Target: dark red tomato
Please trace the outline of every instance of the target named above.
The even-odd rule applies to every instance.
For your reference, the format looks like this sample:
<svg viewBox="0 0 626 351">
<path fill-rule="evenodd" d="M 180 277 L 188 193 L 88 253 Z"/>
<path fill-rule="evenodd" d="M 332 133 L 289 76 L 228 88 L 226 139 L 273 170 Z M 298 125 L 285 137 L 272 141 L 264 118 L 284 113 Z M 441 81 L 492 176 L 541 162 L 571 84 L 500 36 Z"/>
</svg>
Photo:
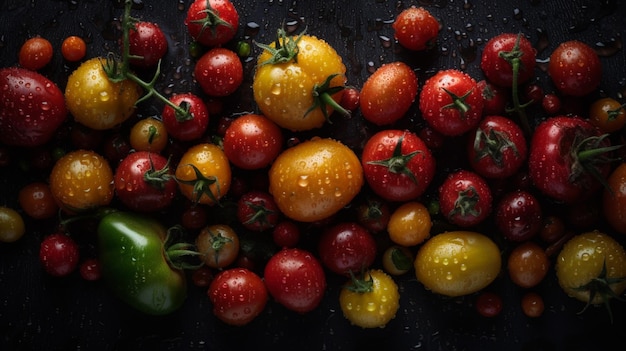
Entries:
<svg viewBox="0 0 626 351">
<path fill-rule="evenodd" d="M 424 119 L 433 129 L 446 136 L 457 136 L 465 133 L 476 127 L 482 117 L 484 103 L 482 95 L 476 81 L 466 73 L 456 69 L 446 69 L 438 72 L 426 81 L 420 94 L 419 107 Z"/>
<path fill-rule="evenodd" d="M 30 217 L 37 220 L 44 219 L 48 219 L 58 214 L 59 207 L 47 183 L 37 181 L 28 184 L 21 188 L 18 193 L 18 202 L 24 212 Z"/>
<path fill-rule="evenodd" d="M 531 142 L 528 161 L 529 175 L 534 185 L 546 195 L 560 202 L 569 203 L 584 199 L 600 189 L 601 183 L 598 177 L 606 179 L 610 171 L 610 152 L 616 147 L 611 147 L 609 139 L 600 135 L 599 130 L 588 121 L 580 118 L 564 116 L 556 116 L 548 119 L 538 125 L 534 132 Z"/>
<path fill-rule="evenodd" d="M 165 105 L 162 114 L 162 120 L 169 135 L 174 138 L 180 141 L 191 141 L 200 138 L 205 132 L 208 126 L 209 120 L 209 116 L 207 108 L 202 99 L 191 93 L 183 93 L 174 95 L 170 98 L 170 102 L 188 112 L 189 113 L 179 113 L 169 105 Z"/>
<path fill-rule="evenodd" d="M 319 305 L 326 291 L 327 284 L 323 267 L 319 260 L 310 252 L 306 250 L 298 248 L 284 248 L 272 256 L 268 261 L 264 270 L 264 279 L 268 290 L 273 298 L 280 304 L 290 310 L 300 313 L 306 313 L 311 311 Z"/>
<path fill-rule="evenodd" d="M 274 242 L 278 247 L 282 248 L 295 247 L 298 243 L 300 239 L 301 234 L 299 226 L 294 221 L 288 220 L 283 220 L 276 225 L 273 229 L 272 234 L 272 238 Z"/>
<path fill-rule="evenodd" d="M 221 272 L 214 278 L 209 286 L 207 294 L 213 306 L 213 314 L 226 324 L 238 326 L 246 325 L 255 319 L 265 308 L 269 297 L 267 289 L 261 277 L 249 270 L 244 268 L 231 268 Z"/>
<path fill-rule="evenodd" d="M 224 48 L 218 47 L 208 51 L 197 60 L 194 70 L 194 75 L 196 80 L 206 94 L 211 96 L 222 97 L 230 95 L 238 89 L 243 80 L 243 67 L 238 55 L 234 51 Z"/>
<path fill-rule="evenodd" d="M 507 267 L 509 275 L 514 284 L 523 288 L 532 288 L 539 284 L 547 275 L 550 264 L 548 257 L 544 249 L 537 244 L 531 241 L 526 241 L 515 247 L 508 256 Z"/>
<path fill-rule="evenodd" d="M 522 130 L 515 122 L 510 119 L 500 116 L 487 116 L 480 121 L 478 126 L 468 139 L 468 157 L 470 164 L 475 171 L 482 176 L 488 178 L 497 178 L 501 179 L 509 177 L 517 173 L 518 171 L 526 161 L 528 152 L 526 139 Z"/>
<path fill-rule="evenodd" d="M 533 291 L 528 291 L 522 296 L 521 303 L 521 307 L 522 311 L 527 317 L 534 318 L 540 317 L 544 313 L 545 305 L 543 299 L 539 294 Z"/>
<path fill-rule="evenodd" d="M 493 292 L 487 291 L 483 291 L 478 295 L 476 299 L 475 304 L 476 309 L 479 314 L 485 317 L 494 317 L 500 314 L 502 310 L 503 306 L 503 302 L 501 296 Z"/>
<path fill-rule="evenodd" d="M 131 57 L 129 62 L 133 65 L 143 68 L 149 68 L 157 65 L 167 52 L 168 48 L 168 43 L 165 35 L 157 23 L 142 21 L 134 23 L 129 32 L 129 51 L 130 55 L 138 57 Z"/>
<path fill-rule="evenodd" d="M 255 114 L 245 114 L 232 121 L 226 129 L 223 139 L 223 146 L 224 152 L 231 163 L 240 168 L 248 170 L 264 168 L 270 165 L 276 158 L 283 148 L 284 138 L 281 130 L 279 126 L 269 119 L 261 115 Z"/>
<path fill-rule="evenodd" d="M 393 123 L 403 117 L 412 105 L 417 95 L 418 87 L 417 77 L 412 68 L 402 62 L 394 62 L 383 65 L 379 68 L 370 76 L 366 80 L 361 89 L 359 103 L 361 112 L 366 120 L 377 125 L 388 125 Z"/>
<path fill-rule="evenodd" d="M 184 23 L 187 27 L 188 31 L 193 39 L 203 45 L 208 46 L 218 46 L 227 43 L 234 37 L 237 32 L 239 24 L 239 15 L 236 8 L 230 0 L 195 0 L 189 7 Z"/>
<path fill-rule="evenodd" d="M 497 86 L 483 79 L 483 80 L 478 81 L 477 86 L 480 91 L 484 101 L 483 114 L 487 116 L 490 115 L 501 115 L 505 113 L 507 104 L 509 102 L 510 92 L 507 88 Z"/>
<path fill-rule="evenodd" d="M 31 147 L 42 145 L 48 142 L 67 117 L 67 111 L 64 94 L 55 83 L 39 73 L 24 68 L 12 67 L 0 69 L 0 123 L 0 142 L 9 145 Z"/>
<path fill-rule="evenodd" d="M 536 64 L 536 51 L 528 39 L 523 34 L 507 33 L 502 33 L 492 38 L 486 43 L 481 56 L 481 68 L 487 80 L 496 85 L 503 87 L 512 87 L 514 84 L 514 69 L 517 70 L 517 79 L 516 84 L 519 85 L 531 79 L 534 75 L 534 71 Z"/>
<path fill-rule="evenodd" d="M 487 218 L 491 214 L 492 208 L 492 196 L 491 191 L 486 181 L 479 174 L 465 170 L 459 170 L 448 175 L 439 188 L 439 197 L 440 211 L 450 223 L 454 224 L 460 227 L 469 227 L 477 225 Z"/>
<path fill-rule="evenodd" d="M 323 265 L 331 271 L 339 275 L 350 276 L 350 274 L 358 275 L 369 268 L 375 260 L 377 252 L 376 243 L 371 233 L 359 224 L 351 222 L 342 222 L 332 226 L 325 230 L 320 238 L 318 245 L 318 254 Z"/>
<path fill-rule="evenodd" d="M 53 47 L 49 40 L 38 36 L 29 39 L 24 42 L 20 49 L 18 59 L 20 66 L 27 69 L 35 71 L 45 67 L 51 60 L 53 56 Z"/>
<path fill-rule="evenodd" d="M 600 60 L 596 52 L 588 45 L 579 41 L 573 40 L 561 43 L 551 54 L 548 69 L 549 76 L 556 87 L 562 94 L 573 96 L 583 96 L 588 94 L 595 90 L 600 84 L 602 76 L 602 68 Z"/>
<path fill-rule="evenodd" d="M 280 218 L 280 211 L 277 206 L 272 195 L 264 191 L 253 190 L 242 195 L 237 202 L 237 209 L 236 214 L 239 221 L 243 226 L 250 230 L 260 232 L 274 228 L 277 224 Z"/>
<path fill-rule="evenodd" d="M 101 277 L 101 272 L 100 263 L 98 259 L 94 258 L 89 258 L 80 263 L 79 268 L 79 272 L 82 279 L 89 281 L 98 281 Z"/>
<path fill-rule="evenodd" d="M 396 18 L 392 26 L 394 30 L 394 36 L 402 46 L 410 50 L 418 51 L 427 49 L 434 46 L 440 29 L 440 25 L 436 18 L 426 9 L 422 7 L 411 6 L 400 13 Z"/>
<path fill-rule="evenodd" d="M 79 246 L 70 236 L 60 233 L 55 233 L 44 238 L 40 245 L 39 258 L 40 262 L 47 273 L 53 276 L 60 277 L 66 276 L 74 272 L 78 265 L 79 261 Z"/>
<path fill-rule="evenodd" d="M 538 234 L 542 227 L 542 210 L 538 199 L 528 191 L 522 190 L 515 190 L 504 195 L 498 203 L 496 207 L 496 226 L 504 237 L 512 241 L 518 242 L 530 240 Z"/>
<path fill-rule="evenodd" d="M 121 161 L 116 170 L 114 177 L 114 182 L 116 195 L 119 200 L 130 209 L 140 212 L 155 212 L 166 208 L 171 204 L 177 192 L 178 186 L 173 175 L 173 171 L 169 166 L 169 161 L 163 156 L 157 153 L 145 151 L 137 151 L 129 154 Z"/>
<path fill-rule="evenodd" d="M 372 233 L 376 233 L 384 231 L 387 227 L 391 216 L 391 212 L 389 203 L 375 196 L 370 196 L 356 206 L 356 219 L 359 224 Z"/>
<path fill-rule="evenodd" d="M 418 131 L 418 136 L 422 139 L 429 149 L 434 150 L 441 148 L 444 144 L 446 140 L 446 137 L 431 127 L 427 125 L 422 128 Z"/>
<path fill-rule="evenodd" d="M 435 159 L 423 141 L 415 134 L 406 130 L 383 130 L 373 135 L 366 143 L 363 149 L 361 160 L 364 174 L 367 182 L 374 192 L 384 199 L 391 201 L 408 201 L 416 198 L 424 192 L 433 179 L 435 171 Z"/>
<path fill-rule="evenodd" d="M 359 107 L 360 101 L 360 91 L 353 87 L 346 87 L 343 91 L 343 93 L 340 101 L 340 105 L 345 109 L 349 111 L 354 111 Z"/>
<path fill-rule="evenodd" d="M 561 109 L 561 101 L 558 95 L 551 93 L 549 93 L 544 95 L 541 101 L 541 105 L 544 111 L 549 115 L 555 115 L 559 113 Z"/>
</svg>

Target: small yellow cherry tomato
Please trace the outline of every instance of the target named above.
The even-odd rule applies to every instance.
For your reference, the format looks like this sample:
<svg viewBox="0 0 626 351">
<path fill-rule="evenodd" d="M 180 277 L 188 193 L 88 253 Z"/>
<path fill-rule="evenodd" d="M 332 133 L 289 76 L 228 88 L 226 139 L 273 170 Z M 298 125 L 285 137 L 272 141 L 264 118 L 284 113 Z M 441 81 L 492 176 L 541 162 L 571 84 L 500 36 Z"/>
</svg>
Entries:
<svg viewBox="0 0 626 351">
<path fill-rule="evenodd" d="M 218 203 L 221 198 L 228 193 L 232 179 L 232 175 L 229 162 L 223 150 L 218 145 L 207 143 L 202 143 L 190 147 L 183 155 L 180 160 L 176 169 L 175 176 L 178 182 L 181 193 L 190 200 L 195 203 L 211 205 Z"/>
<path fill-rule="evenodd" d="M 25 223 L 20 213 L 13 209 L 5 206 L 0 206 L 0 242 L 8 243 L 17 241 L 19 239 L 24 235 L 25 231 Z"/>
<path fill-rule="evenodd" d="M 165 126 L 161 120 L 149 117 L 140 120 L 134 124 L 130 131 L 130 135 L 129 139 L 132 148 L 138 151 L 147 151 L 159 153 L 167 146 L 168 140 L 168 134 Z"/>
<path fill-rule="evenodd" d="M 354 325 L 364 328 L 373 328 L 384 327 L 390 320 L 394 318 L 399 307 L 399 296 L 398 287 L 392 277 L 380 270 L 371 270 L 364 273 L 361 278 L 352 277 L 352 280 L 342 287 L 339 298 L 340 306 L 345 317 Z"/>
</svg>

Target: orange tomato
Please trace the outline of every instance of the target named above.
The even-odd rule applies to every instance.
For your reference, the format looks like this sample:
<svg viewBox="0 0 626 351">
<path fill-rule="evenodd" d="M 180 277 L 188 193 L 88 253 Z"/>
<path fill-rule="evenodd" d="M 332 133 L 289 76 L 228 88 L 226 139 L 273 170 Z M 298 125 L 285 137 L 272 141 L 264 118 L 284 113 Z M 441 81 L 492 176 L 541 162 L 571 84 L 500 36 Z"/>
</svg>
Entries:
<svg viewBox="0 0 626 351">
<path fill-rule="evenodd" d="M 138 151 L 147 151 L 159 153 L 167 146 L 168 140 L 168 133 L 162 121 L 155 118 L 148 117 L 140 120 L 134 124 L 130 131 L 129 139 L 132 148 Z"/>
<path fill-rule="evenodd" d="M 18 57 L 20 66 L 32 70 L 37 70 L 42 68 L 50 62 L 53 56 L 53 48 L 51 43 L 47 39 L 40 37 L 34 37 L 29 39 L 21 46 Z"/>
<path fill-rule="evenodd" d="M 431 216 L 427 208 L 421 202 L 412 201 L 400 205 L 391 215 L 387 228 L 390 239 L 396 244 L 404 246 L 412 246 L 420 244 L 425 240 L 430 237 L 430 230 L 432 226 Z"/>
<path fill-rule="evenodd" d="M 202 143 L 190 147 L 182 156 L 176 169 L 175 176 L 178 182 L 181 193 L 190 200 L 195 203 L 214 205 L 229 191 L 232 179 L 231 167 L 225 154 L 221 148 L 216 145 L 208 143 Z"/>
<path fill-rule="evenodd" d="M 81 37 L 77 36 L 68 36 L 63 40 L 61 48 L 61 52 L 64 59 L 68 61 L 73 62 L 79 61 L 85 57 L 86 51 L 86 43 Z"/>
</svg>

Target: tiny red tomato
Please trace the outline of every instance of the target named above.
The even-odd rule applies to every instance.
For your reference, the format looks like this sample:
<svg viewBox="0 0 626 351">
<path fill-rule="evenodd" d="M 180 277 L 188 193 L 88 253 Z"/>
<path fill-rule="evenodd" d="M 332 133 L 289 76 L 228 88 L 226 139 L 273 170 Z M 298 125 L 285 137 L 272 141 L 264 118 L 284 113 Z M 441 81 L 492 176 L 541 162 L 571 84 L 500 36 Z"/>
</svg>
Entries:
<svg viewBox="0 0 626 351">
<path fill-rule="evenodd" d="M 233 51 L 229 49 L 218 47 L 208 51 L 197 60 L 194 70 L 194 77 L 204 92 L 211 96 L 222 97 L 231 95 L 237 90 L 243 81 L 243 67 L 238 55 Z"/>
<path fill-rule="evenodd" d="M 487 291 L 482 291 L 477 297 L 475 302 L 475 306 L 478 313 L 483 316 L 489 318 L 494 317 L 500 314 L 503 308 L 503 302 L 501 296 L 493 292 Z"/>
<path fill-rule="evenodd" d="M 192 271 L 191 278 L 192 282 L 195 286 L 200 287 L 208 287 L 212 281 L 214 277 L 213 272 L 211 268 L 205 265 L 204 265 Z"/>
<path fill-rule="evenodd" d="M 249 170 L 263 168 L 269 166 L 283 149 L 284 138 L 280 127 L 272 121 L 262 115 L 254 114 L 246 114 L 233 120 L 226 129 L 222 143 L 224 151 L 230 162 L 234 165 L 240 168 Z"/>
<path fill-rule="evenodd" d="M 394 36 L 402 46 L 410 50 L 418 51 L 427 49 L 434 46 L 439 32 L 440 26 L 438 21 L 426 8 L 411 6 L 400 13 L 396 18 L 392 26 L 394 30 Z"/>
<path fill-rule="evenodd" d="M 34 182 L 28 184 L 21 188 L 18 194 L 18 201 L 21 207 L 27 215 L 34 219 L 46 219 L 51 218 L 57 214 L 59 208 L 48 184 L 41 182 Z"/>
<path fill-rule="evenodd" d="M 553 93 L 548 93 L 543 96 L 541 103 L 543 110 L 549 115 L 555 115 L 559 113 L 561 109 L 561 101 L 559 97 L 555 94 Z"/>
<path fill-rule="evenodd" d="M 260 232 L 274 228 L 277 224 L 281 213 L 272 195 L 265 191 L 253 190 L 242 195 L 237 202 L 236 216 L 241 224 L 248 229 L 253 231 Z"/>
<path fill-rule="evenodd" d="M 543 314 L 545 307 L 543 299 L 540 295 L 535 292 L 530 291 L 525 293 L 522 297 L 521 303 L 521 307 L 524 314 L 528 317 L 534 318 L 539 317 Z"/>
<path fill-rule="evenodd" d="M 207 108 L 203 101 L 197 95 L 190 93 L 182 93 L 174 95 L 169 99 L 171 103 L 188 112 L 185 114 L 179 113 L 169 105 L 165 105 L 162 114 L 162 120 L 169 135 L 172 137 L 181 141 L 189 141 L 199 139 L 205 132 L 208 126 L 209 120 L 209 116 Z"/>
<path fill-rule="evenodd" d="M 168 48 L 168 43 L 165 35 L 157 23 L 144 21 L 140 21 L 133 24 L 129 31 L 129 52 L 132 56 L 129 61 L 132 65 L 143 68 L 150 68 L 157 65 L 167 52 Z"/>
<path fill-rule="evenodd" d="M 66 276 L 73 272 L 77 267 L 79 262 L 79 247 L 75 241 L 68 235 L 61 233 L 56 233 L 51 235 L 46 236 L 40 244 L 39 259 L 45 271 L 52 276 L 61 277 Z"/>
<path fill-rule="evenodd" d="M 346 87 L 343 91 L 342 97 L 340 101 L 340 105 L 345 109 L 349 111 L 354 111 L 359 107 L 360 101 L 360 91 L 355 88 L 351 87 Z"/>
<path fill-rule="evenodd" d="M 356 206 L 356 218 L 357 222 L 368 230 L 373 233 L 381 232 L 386 229 L 391 215 L 389 203 L 375 196 L 369 196 L 368 198 L 361 202 Z"/>
<path fill-rule="evenodd" d="M 233 268 L 221 272 L 214 278 L 210 285 L 207 293 L 213 305 L 213 312 L 216 317 L 225 323 L 230 325 L 241 326 L 245 325 L 253 321 L 264 309 L 268 300 L 268 292 L 261 278 L 255 273 L 249 270 L 242 268 Z"/>
<path fill-rule="evenodd" d="M 61 48 L 61 52 L 64 59 L 70 62 L 75 62 L 79 61 L 85 57 L 87 48 L 85 41 L 81 37 L 77 36 L 68 36 L 63 40 Z"/>
<path fill-rule="evenodd" d="M 531 241 L 526 241 L 513 249 L 509 255 L 507 267 L 509 276 L 514 284 L 523 288 L 531 288 L 541 283 L 546 276 L 550 265 L 548 257 L 544 249 L 537 244 Z"/>
<path fill-rule="evenodd" d="M 101 277 L 100 263 L 98 259 L 94 258 L 89 258 L 80 263 L 79 268 L 79 272 L 81 276 L 84 280 L 91 281 L 98 281 Z"/>
<path fill-rule="evenodd" d="M 21 47 L 19 53 L 19 64 L 24 68 L 35 71 L 40 69 L 47 65 L 52 60 L 53 54 L 53 47 L 49 40 L 38 36 L 26 40 Z"/>
<path fill-rule="evenodd" d="M 542 210 L 538 199 L 530 192 L 523 190 L 514 190 L 504 195 L 496 205 L 495 216 L 496 227 L 506 239 L 517 242 L 529 240 L 536 236 L 541 229 L 542 223 Z"/>
<path fill-rule="evenodd" d="M 281 248 L 294 247 L 298 244 L 301 235 L 299 226 L 293 221 L 285 220 L 278 223 L 274 228 L 272 232 L 272 238 L 274 242 L 277 246 Z"/>
<path fill-rule="evenodd" d="M 480 223 L 490 215 L 492 208 L 492 196 L 491 191 L 486 181 L 480 176 L 473 172 L 465 170 L 459 170 L 448 175 L 439 188 L 439 200 L 441 212 L 449 222 L 462 227 L 468 227 L 476 225 Z"/>
<path fill-rule="evenodd" d="M 602 69 L 601 62 L 596 52 L 588 45 L 580 41 L 574 40 L 563 42 L 551 53 L 548 68 L 549 76 L 556 87 L 562 94 L 579 97 L 589 94 L 597 88 L 600 84 L 602 76 Z"/>
<path fill-rule="evenodd" d="M 371 234 L 364 228 L 357 223 L 349 222 L 341 222 L 330 227 L 323 232 L 318 243 L 318 254 L 323 265 L 331 271 L 339 275 L 350 276 L 350 274 L 358 274 L 369 268 L 375 260 L 377 252 L 376 242 Z"/>
</svg>

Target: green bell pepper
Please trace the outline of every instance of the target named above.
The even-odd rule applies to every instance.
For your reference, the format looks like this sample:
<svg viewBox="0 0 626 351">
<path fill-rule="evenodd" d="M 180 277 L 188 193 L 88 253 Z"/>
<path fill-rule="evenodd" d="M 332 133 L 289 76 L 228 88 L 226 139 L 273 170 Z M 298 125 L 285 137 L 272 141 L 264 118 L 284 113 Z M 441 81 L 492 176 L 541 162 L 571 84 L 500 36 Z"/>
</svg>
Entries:
<svg viewBox="0 0 626 351">
<path fill-rule="evenodd" d="M 126 212 L 110 212 L 101 218 L 97 227 L 99 256 L 103 280 L 116 296 L 138 310 L 151 315 L 165 315 L 173 312 L 179 308 L 186 299 L 187 285 L 183 265 L 176 264 L 173 257 L 196 253 L 188 250 L 189 244 L 179 243 L 168 247 L 169 230 L 155 219 L 134 213 Z"/>
</svg>

